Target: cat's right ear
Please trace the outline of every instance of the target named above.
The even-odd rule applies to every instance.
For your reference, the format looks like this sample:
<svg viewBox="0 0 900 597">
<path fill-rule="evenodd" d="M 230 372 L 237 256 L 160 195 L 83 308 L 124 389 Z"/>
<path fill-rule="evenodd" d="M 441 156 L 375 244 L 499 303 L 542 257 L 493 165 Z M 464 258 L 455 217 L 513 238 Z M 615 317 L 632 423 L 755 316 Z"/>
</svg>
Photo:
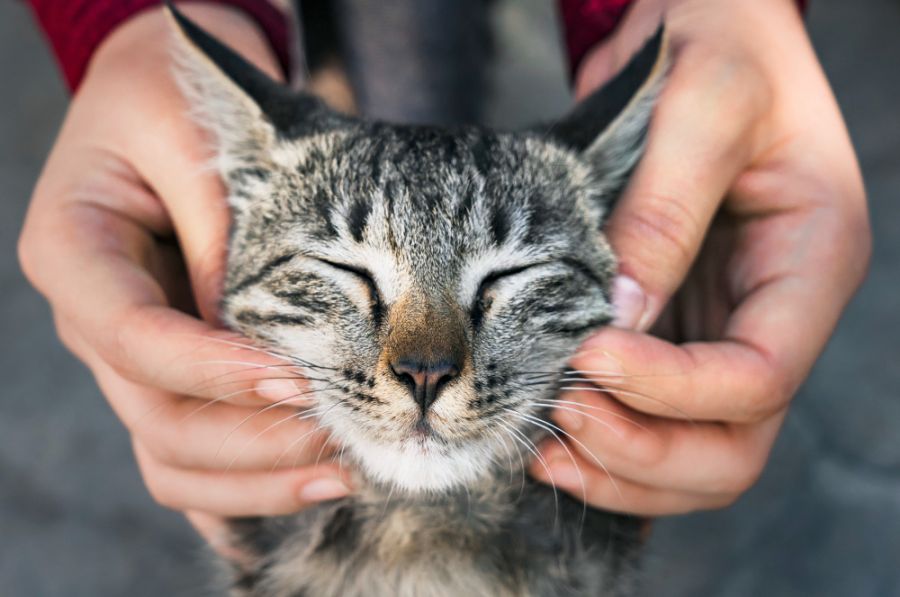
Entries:
<svg viewBox="0 0 900 597">
<path fill-rule="evenodd" d="M 551 126 L 544 133 L 564 146 L 579 153 L 592 167 L 599 181 L 607 205 L 618 197 L 630 173 L 642 154 L 646 135 L 654 107 L 668 74 L 670 63 L 668 40 L 664 24 L 660 26 L 631 59 L 626 66 L 607 83 L 579 103 L 571 112 Z"/>
<path fill-rule="evenodd" d="M 166 2 L 166 9 L 175 30 L 176 43 L 175 54 L 178 81 L 198 122 L 214 135 L 222 174 L 231 169 L 263 165 L 271 156 L 271 150 L 278 139 L 295 139 L 330 128 L 341 118 L 316 98 L 307 94 L 293 92 L 267 75 L 189 19 L 170 2 Z"/>
</svg>

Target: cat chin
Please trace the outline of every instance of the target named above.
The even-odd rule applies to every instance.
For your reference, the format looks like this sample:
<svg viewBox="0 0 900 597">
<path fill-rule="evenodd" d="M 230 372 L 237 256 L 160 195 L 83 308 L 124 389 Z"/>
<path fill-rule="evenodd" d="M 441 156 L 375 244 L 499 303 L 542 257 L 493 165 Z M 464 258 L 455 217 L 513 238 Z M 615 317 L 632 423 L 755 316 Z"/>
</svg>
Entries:
<svg viewBox="0 0 900 597">
<path fill-rule="evenodd" d="M 393 444 L 382 444 L 357 438 L 350 447 L 366 474 L 376 482 L 411 493 L 440 493 L 471 484 L 487 473 L 488 468 L 485 463 L 490 462 L 488 447 L 480 443 L 449 448 L 432 440 L 411 439 Z"/>
</svg>

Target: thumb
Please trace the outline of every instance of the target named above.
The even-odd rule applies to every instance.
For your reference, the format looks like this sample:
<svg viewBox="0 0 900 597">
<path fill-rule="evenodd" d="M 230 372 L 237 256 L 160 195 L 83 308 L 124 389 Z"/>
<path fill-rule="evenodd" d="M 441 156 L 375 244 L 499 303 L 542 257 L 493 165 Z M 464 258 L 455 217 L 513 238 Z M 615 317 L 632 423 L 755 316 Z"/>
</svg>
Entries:
<svg viewBox="0 0 900 597">
<path fill-rule="evenodd" d="M 626 190 L 614 209 L 606 226 L 606 234 L 620 261 L 620 275 L 614 286 L 614 300 L 617 311 L 616 326 L 645 331 L 651 326 L 686 275 L 699 250 L 711 221 L 731 184 L 750 161 L 752 149 L 748 139 L 758 111 L 737 76 L 725 84 L 715 65 L 704 64 L 697 68 L 688 60 L 678 60 L 656 108 L 649 133 L 646 152 Z"/>
<path fill-rule="evenodd" d="M 138 128 L 139 134 L 129 135 L 123 142 L 124 152 L 149 186 L 163 203 L 171 218 L 189 272 L 197 306 L 205 320 L 215 322 L 225 262 L 227 239 L 231 218 L 224 187 L 216 171 L 210 167 L 216 154 L 211 136 L 191 118 L 189 105 L 173 76 L 175 67 L 170 46 L 171 35 L 170 24 L 161 11 L 154 8 L 140 26 L 144 27 L 141 47 L 133 68 L 143 77 L 156 83 L 150 88 L 137 88 L 127 80 L 123 82 L 135 102 L 139 102 L 144 120 Z M 197 23 L 272 77 L 279 78 L 277 63 L 265 37 L 254 23 L 241 12 L 219 7 L 189 6 L 183 9 Z M 145 39 L 154 39 L 155 43 L 147 44 Z"/>
</svg>

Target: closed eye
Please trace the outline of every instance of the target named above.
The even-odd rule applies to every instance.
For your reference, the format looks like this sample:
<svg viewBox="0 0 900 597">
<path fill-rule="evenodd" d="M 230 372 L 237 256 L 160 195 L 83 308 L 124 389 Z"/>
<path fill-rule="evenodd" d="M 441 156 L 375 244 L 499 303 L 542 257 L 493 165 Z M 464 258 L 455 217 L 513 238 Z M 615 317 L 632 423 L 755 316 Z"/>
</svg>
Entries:
<svg viewBox="0 0 900 597">
<path fill-rule="evenodd" d="M 544 266 L 555 262 L 545 261 L 494 271 L 482 279 L 477 290 L 470 314 L 473 326 L 476 330 L 481 326 L 486 312 L 490 307 L 492 301 L 489 295 L 490 290 L 499 282 L 534 268 Z M 557 263 L 585 277 L 593 283 L 604 286 L 602 280 L 585 264 L 575 259 L 569 258 L 562 258 Z"/>
<path fill-rule="evenodd" d="M 490 298 L 488 295 L 489 290 L 503 279 L 511 277 L 533 268 L 546 264 L 546 262 L 540 262 L 499 270 L 492 272 L 482 279 L 478 287 L 472 307 L 470 315 L 473 327 L 477 330 L 481 326 L 485 313 L 490 306 Z"/>
<path fill-rule="evenodd" d="M 376 326 L 380 324 L 383 317 L 383 306 L 377 285 L 372 275 L 367 269 L 321 258 L 315 256 L 315 260 L 330 267 L 350 274 L 355 277 L 367 287 L 371 305 L 373 319 L 375 320 Z"/>
</svg>

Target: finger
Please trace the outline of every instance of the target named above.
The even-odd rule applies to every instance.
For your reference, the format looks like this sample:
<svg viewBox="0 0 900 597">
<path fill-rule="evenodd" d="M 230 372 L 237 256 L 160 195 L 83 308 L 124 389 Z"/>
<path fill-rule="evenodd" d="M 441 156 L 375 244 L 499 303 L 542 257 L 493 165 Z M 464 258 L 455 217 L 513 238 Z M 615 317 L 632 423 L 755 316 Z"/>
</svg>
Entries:
<svg viewBox="0 0 900 597">
<path fill-rule="evenodd" d="M 283 402 L 301 406 L 310 401 L 310 388 L 307 379 L 293 360 L 256 346 L 234 333 L 216 329 L 203 322 L 171 309 L 151 305 L 130 310 L 119 322 L 112 351 L 109 345 L 101 347 L 103 359 L 125 377 L 139 384 L 152 385 L 173 392 L 214 400 L 224 400 L 255 395 L 273 402 Z M 304 366 L 315 371 L 314 378 L 328 382 L 332 377 L 330 368 L 304 362 Z"/>
<path fill-rule="evenodd" d="M 133 383 L 123 377 L 96 353 L 78 330 L 66 319 L 53 314 L 58 335 L 65 346 L 89 367 L 119 416 L 128 420 L 137 420 L 169 405 L 174 408 L 177 403 L 190 402 L 192 413 L 204 411 L 213 403 L 247 407 L 256 407 L 257 411 L 275 405 L 288 406 L 294 409 L 308 409 L 316 404 L 315 394 L 301 379 L 293 379 L 293 374 L 286 373 L 283 367 L 250 363 L 230 359 L 221 363 L 233 366 L 237 369 L 212 376 L 209 384 L 198 384 L 197 391 L 208 391 L 209 402 L 189 401 L 188 397 Z M 263 371 L 267 372 L 263 379 L 248 383 L 244 376 L 256 374 Z M 242 347 L 244 340 L 236 339 L 234 343 Z M 123 403 L 129 407 L 128 412 L 123 412 Z M 229 341 L 228 348 L 233 348 L 233 342 Z"/>
<path fill-rule="evenodd" d="M 161 461 L 178 468 L 195 470 L 250 471 L 270 471 L 309 465 L 330 457 L 334 451 L 327 443 L 328 432 L 320 428 L 314 417 L 315 411 L 303 413 L 289 408 L 262 409 L 242 408 L 224 404 L 203 408 L 209 403 L 188 399 L 174 402 L 170 408 L 162 409 L 137 421 L 129 428 Z"/>
<path fill-rule="evenodd" d="M 560 395 L 553 419 L 560 428 L 558 435 L 566 438 L 573 450 L 597 467 L 601 461 L 613 476 L 648 486 L 669 490 L 726 495 L 742 493 L 754 484 L 761 472 L 784 415 L 780 413 L 759 425 L 743 426 L 714 423 L 692 423 L 642 415 L 605 394 L 588 390 L 574 390 Z"/>
<path fill-rule="evenodd" d="M 336 464 L 323 464 L 301 468 L 262 473 L 254 472 L 209 472 L 187 471 L 170 467 L 156 460 L 148 449 L 135 441 L 134 448 L 139 466 L 150 493 L 159 504 L 175 510 L 196 510 L 224 517 L 249 516 L 273 516 L 294 513 L 307 506 L 323 501 L 340 498 L 349 494 L 348 480 Z"/>
<path fill-rule="evenodd" d="M 748 217 L 729 265 L 728 290 L 737 304 L 723 333 L 726 340 L 748 347 L 766 359 L 775 391 L 756 405 L 761 415 L 778 408 L 778 397 L 792 396 L 809 372 L 833 331 L 842 312 L 865 276 L 871 247 L 871 238 L 865 209 L 859 207 L 865 196 L 861 186 L 850 181 L 827 183 L 820 177 L 803 172 L 802 168 L 792 174 L 790 183 L 771 172 L 761 173 L 753 184 L 740 187 L 740 193 L 760 194 L 777 205 L 792 206 L 790 196 L 812 198 L 811 205 L 804 207 L 783 207 L 767 212 L 754 211 Z M 738 195 L 746 203 L 750 197 Z M 844 191 L 843 184 L 853 190 Z"/>
<path fill-rule="evenodd" d="M 754 345 L 731 339 L 714 342 L 694 342 L 677 345 L 646 335 L 608 327 L 595 335 L 571 361 L 579 375 L 610 392 L 616 398 L 639 412 L 696 422 L 705 420 L 749 423 L 763 420 L 783 409 L 795 389 L 786 383 L 782 365 Z"/>
<path fill-rule="evenodd" d="M 199 470 L 272 470 L 308 465 L 332 454 L 325 442 L 327 433 L 320 429 L 315 418 L 320 409 L 312 408 L 302 411 L 290 406 L 280 406 L 276 403 L 255 407 L 245 407 L 182 397 L 129 382 L 101 363 L 94 368 L 98 383 L 119 417 L 126 426 L 159 461 L 177 468 Z"/>
<path fill-rule="evenodd" d="M 724 507 L 733 501 L 733 497 L 728 498 L 653 488 L 611 475 L 572 450 L 567 451 L 560 446 L 547 449 L 549 459 L 545 466 L 534 462 L 529 471 L 537 480 L 551 485 L 592 506 L 610 511 L 643 516 L 654 516 L 686 513 L 697 510 Z"/>
<path fill-rule="evenodd" d="M 788 191 L 778 175 L 771 173 L 743 186 L 743 193 L 753 190 L 782 205 L 791 205 L 783 195 L 793 193 L 822 198 L 822 204 L 757 212 L 743 226 L 728 266 L 727 293 L 736 304 L 717 342 L 697 342 L 675 345 L 647 336 L 606 328 L 588 342 L 573 362 L 575 369 L 613 374 L 586 373 L 595 383 L 616 389 L 616 397 L 637 410 L 669 417 L 746 423 L 764 420 L 783 409 L 811 368 L 830 335 L 845 305 L 863 278 L 870 243 L 865 211 L 837 208 L 822 186 L 798 176 Z"/>
<path fill-rule="evenodd" d="M 214 399 L 226 394 L 237 396 L 255 391 L 275 400 L 295 396 L 302 381 L 293 363 L 251 345 L 233 333 L 215 329 L 203 322 L 167 307 L 165 294 L 144 263 L 147 254 L 153 252 L 152 238 L 126 215 L 91 205 L 74 205 L 60 212 L 43 226 L 58 242 L 43 243 L 36 252 L 41 290 L 55 300 L 54 311 L 78 330 L 91 330 L 81 334 L 96 354 L 123 376 L 137 383 L 159 387 L 177 393 Z"/>
<path fill-rule="evenodd" d="M 686 48 L 677 55 L 672 73 L 655 110 L 645 153 L 628 187 L 613 211 L 606 227 L 606 233 L 620 260 L 621 277 L 614 289 L 618 326 L 631 329 L 647 330 L 685 276 L 696 256 L 713 216 L 734 179 L 749 162 L 753 153 L 752 128 L 767 105 L 769 96 L 756 90 L 761 86 L 754 68 L 716 56 L 712 58 Z"/>
</svg>

